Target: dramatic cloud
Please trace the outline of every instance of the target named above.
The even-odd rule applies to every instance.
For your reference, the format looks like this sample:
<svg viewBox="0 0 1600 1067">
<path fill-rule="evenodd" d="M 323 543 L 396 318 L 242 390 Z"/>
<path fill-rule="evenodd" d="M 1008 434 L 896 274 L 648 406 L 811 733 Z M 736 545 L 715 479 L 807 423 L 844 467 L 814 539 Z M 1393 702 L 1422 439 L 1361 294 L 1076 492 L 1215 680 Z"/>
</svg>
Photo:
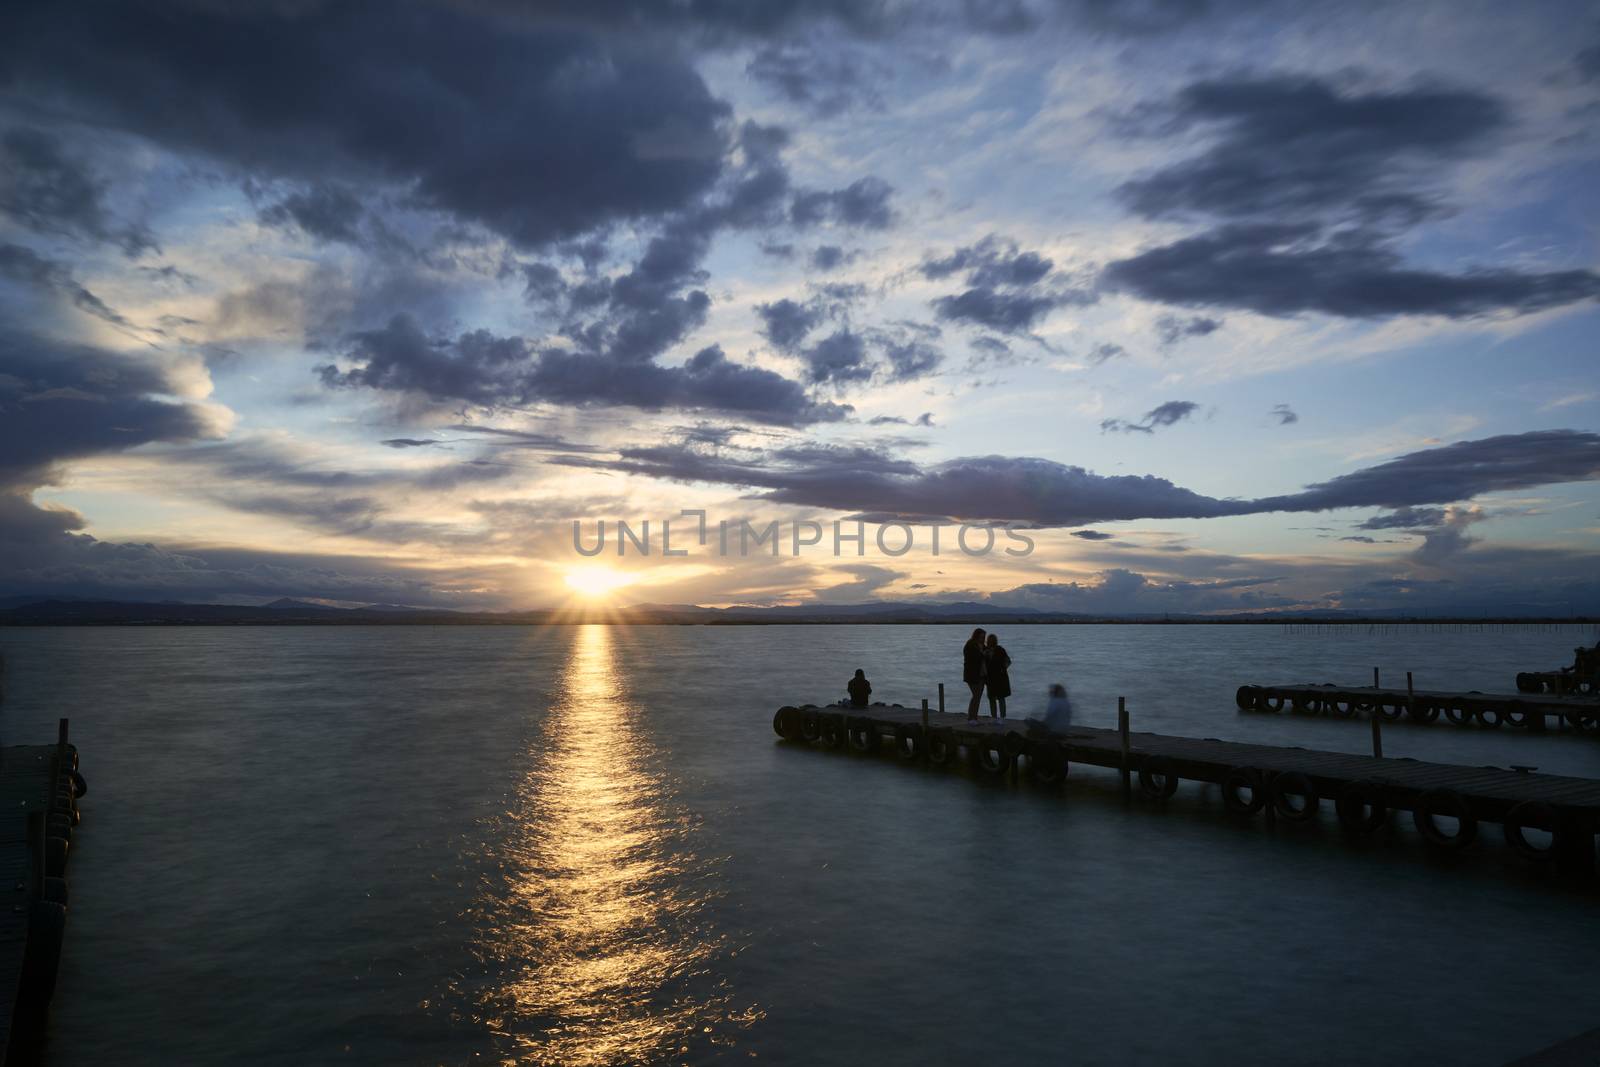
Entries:
<svg viewBox="0 0 1600 1067">
<path fill-rule="evenodd" d="M 938 298 L 932 303 L 936 313 L 943 320 L 963 322 L 1009 334 L 1026 333 L 1053 310 L 1065 306 L 1085 306 L 1098 300 L 1095 292 L 1058 281 L 1046 286 L 1055 263 L 1040 254 L 1021 250 L 1016 243 L 993 234 L 974 245 L 959 248 L 944 258 L 926 258 L 918 269 L 923 276 L 934 281 L 963 273 L 968 288 L 962 292 Z"/>
<path fill-rule="evenodd" d="M 1094 541 L 1104 541 L 1113 539 L 1114 535 L 1099 531 L 1086 529 L 1071 532 L 1071 536 L 1085 540 Z"/>
<path fill-rule="evenodd" d="M 480 17 L 464 6 L 413 4 L 398 9 L 372 3 L 189 7 L 176 19 L 156 4 L 137 1 L 35 6 L 8 16 L 0 56 L 10 92 L 57 102 L 69 115 L 141 135 L 178 152 L 198 152 L 256 174 L 313 182 L 359 178 L 387 183 L 417 203 L 483 225 L 526 247 L 686 207 L 709 189 L 722 171 L 728 108 L 713 97 L 691 65 L 673 50 L 631 45 L 559 27 Z"/>
<path fill-rule="evenodd" d="M 1433 315 L 1466 319 L 1500 311 L 1525 314 L 1600 297 L 1600 275 L 1583 269 L 1536 273 L 1499 269 L 1447 274 L 1405 267 L 1397 253 L 1367 236 L 1328 234 L 1313 224 L 1232 224 L 1112 263 L 1105 269 L 1104 283 L 1150 300 L 1176 305 L 1237 307 L 1276 317 L 1312 312 L 1351 318 L 1379 318 L 1400 315 Z"/>
<path fill-rule="evenodd" d="M 717 345 L 702 349 L 682 366 L 666 367 L 648 361 L 624 360 L 602 354 L 582 354 L 554 347 L 534 352 L 524 339 L 474 331 L 451 340 L 430 338 L 409 318 L 399 315 L 382 329 L 354 334 L 345 355 L 351 366 L 322 365 L 317 374 L 329 388 L 363 388 L 418 394 L 436 401 L 465 401 L 487 407 L 545 402 L 581 406 L 627 406 L 653 411 L 672 409 L 719 411 L 779 425 L 841 420 L 851 409 L 834 403 L 813 401 L 797 383 L 765 369 L 730 362 Z"/>
<path fill-rule="evenodd" d="M 789 102 L 801 106 L 815 116 L 829 118 L 856 107 L 880 108 L 883 103 L 874 86 L 885 76 L 883 70 L 860 52 L 836 40 L 770 43 L 757 51 L 745 68 L 749 76 Z"/>
<path fill-rule="evenodd" d="M 872 376 L 872 368 L 866 363 L 866 343 L 860 335 L 846 328 L 841 328 L 804 351 L 803 356 L 808 366 L 807 377 L 813 383 L 864 381 Z"/>
<path fill-rule="evenodd" d="M 764 323 L 761 332 L 778 351 L 793 352 L 802 343 L 809 332 L 825 318 L 826 313 L 824 309 L 814 304 L 802 304 L 787 298 L 775 302 L 757 305 L 755 310 Z"/>
<path fill-rule="evenodd" d="M 285 226 L 293 223 L 308 234 L 321 240 L 354 243 L 360 239 L 359 226 L 366 212 L 359 198 L 347 188 L 325 184 L 319 184 L 307 190 L 293 193 L 261 212 L 261 220 L 271 225 Z M 534 289 L 534 278 L 529 276 L 529 290 Z"/>
<path fill-rule="evenodd" d="M 1106 342 L 1094 346 L 1089 350 L 1088 357 L 1091 364 L 1100 365 L 1112 359 L 1128 355 L 1126 350 L 1122 345 Z"/>
<path fill-rule="evenodd" d="M 1200 316 L 1182 318 L 1172 315 L 1162 315 L 1157 318 L 1156 323 L 1158 336 L 1162 345 L 1170 347 L 1187 337 L 1207 336 L 1224 326 L 1221 320 Z"/>
<path fill-rule="evenodd" d="M 831 448 L 794 448 L 730 455 L 681 446 L 623 449 L 616 459 L 565 456 L 555 461 L 568 465 L 621 471 L 677 481 L 716 483 L 759 489 L 772 501 L 874 515 L 899 515 L 1067 526 L 1135 519 L 1204 518 L 1277 512 L 1306 512 L 1356 507 L 1402 508 L 1465 501 L 1482 494 L 1567 482 L 1600 480 L 1600 434 L 1571 431 L 1538 431 L 1482 439 L 1416 452 L 1282 496 L 1248 500 L 1211 498 L 1150 475 L 1107 476 L 1041 458 L 992 456 L 966 457 L 927 467 L 874 452 Z"/>
<path fill-rule="evenodd" d="M 843 225 L 878 230 L 886 229 L 893 224 L 894 215 L 890 202 L 894 189 L 886 182 L 874 176 L 859 179 L 842 189 L 833 191 L 802 191 L 795 196 L 790 206 L 790 219 L 798 227 L 808 227 L 830 221 Z"/>
<path fill-rule="evenodd" d="M 1289 425 L 1299 422 L 1299 415 L 1292 410 L 1288 404 L 1281 403 L 1273 406 L 1268 414 L 1278 420 L 1279 425 Z"/>
<path fill-rule="evenodd" d="M 60 234 L 116 245 L 131 257 L 156 248 L 154 238 L 144 227 L 117 222 L 105 201 L 108 184 L 94 173 L 87 162 L 70 154 L 55 135 L 25 126 L 0 133 L 0 213 L 40 233 Z"/>
<path fill-rule="evenodd" d="M 1141 118 L 1164 134 L 1207 128 L 1217 135 L 1208 151 L 1121 186 L 1120 195 L 1138 213 L 1149 217 L 1195 212 L 1231 217 L 1353 216 L 1368 220 L 1394 216 L 1415 221 L 1438 210 L 1434 200 L 1417 189 L 1435 167 L 1479 149 L 1509 124 L 1505 106 L 1494 98 L 1465 90 L 1421 89 L 1343 94 L 1324 82 L 1298 76 L 1207 80 L 1189 86 L 1169 105 Z"/>
<path fill-rule="evenodd" d="M 1160 428 L 1171 426 L 1192 416 L 1199 408 L 1199 404 L 1191 401 L 1169 401 L 1158 406 L 1145 414 L 1139 422 L 1132 422 L 1115 418 L 1103 420 L 1100 424 L 1101 432 L 1137 432 L 1149 434 Z"/>
<path fill-rule="evenodd" d="M 22 283 L 64 298 L 79 310 L 116 326 L 131 329 L 133 324 L 77 281 L 65 265 L 41 256 L 29 248 L 12 244 L 0 244 L 0 278 Z"/>
</svg>

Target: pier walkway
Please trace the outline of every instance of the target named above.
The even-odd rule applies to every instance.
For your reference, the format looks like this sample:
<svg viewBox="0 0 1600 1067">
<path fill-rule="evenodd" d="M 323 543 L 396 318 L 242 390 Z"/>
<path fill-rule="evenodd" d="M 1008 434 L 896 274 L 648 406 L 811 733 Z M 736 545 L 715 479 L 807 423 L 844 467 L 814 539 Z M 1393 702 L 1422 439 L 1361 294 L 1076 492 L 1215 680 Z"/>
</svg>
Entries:
<svg viewBox="0 0 1600 1067">
<path fill-rule="evenodd" d="M 1390 810 L 1410 811 L 1419 832 L 1432 845 L 1444 850 L 1462 849 L 1475 840 L 1480 822 L 1500 822 L 1508 845 L 1530 861 L 1556 860 L 1585 878 L 1594 876 L 1594 837 L 1600 826 L 1600 781 L 1489 767 L 1475 767 L 1129 731 L 1124 711 L 1120 730 L 1076 726 L 1062 733 L 1030 733 L 1020 720 L 967 720 L 966 716 L 878 703 L 867 708 L 803 706 L 778 709 L 773 728 L 786 741 L 866 753 L 887 751 L 902 759 L 944 766 L 963 759 L 976 773 L 1000 777 L 1025 767 L 1031 777 L 1048 784 L 1063 780 L 1073 762 L 1120 770 L 1126 792 L 1136 788 L 1154 799 L 1170 798 L 1183 780 L 1220 784 L 1227 810 L 1245 816 L 1267 810 L 1277 817 L 1300 822 L 1316 818 L 1323 799 L 1331 799 L 1340 824 L 1352 834 L 1369 834 L 1385 824 Z"/>
<path fill-rule="evenodd" d="M 1240 686 L 1236 694 L 1237 706 L 1246 711 L 1277 712 L 1287 709 L 1300 714 L 1353 718 L 1371 714 L 1392 722 L 1404 717 L 1416 722 L 1431 723 L 1442 720 L 1455 725 L 1494 728 L 1505 726 L 1528 730 L 1565 729 L 1600 737 L 1600 701 L 1592 697 L 1518 693 L 1461 692 L 1301 683 L 1296 685 Z"/>
</svg>

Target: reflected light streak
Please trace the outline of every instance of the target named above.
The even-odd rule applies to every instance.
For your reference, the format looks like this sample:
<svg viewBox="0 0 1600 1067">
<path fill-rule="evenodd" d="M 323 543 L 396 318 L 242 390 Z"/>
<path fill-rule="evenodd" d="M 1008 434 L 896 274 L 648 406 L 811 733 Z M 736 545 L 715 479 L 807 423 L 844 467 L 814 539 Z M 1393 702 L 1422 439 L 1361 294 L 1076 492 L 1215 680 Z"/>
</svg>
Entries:
<svg viewBox="0 0 1600 1067">
<path fill-rule="evenodd" d="M 635 721 L 641 710 L 628 696 L 612 630 L 601 624 L 577 628 L 560 696 L 543 726 L 543 746 L 524 785 L 502 850 L 508 877 L 503 892 L 486 904 L 479 954 L 498 976 L 479 996 L 480 1021 L 513 1043 L 517 1062 L 587 1065 L 643 1062 L 688 1051 L 688 1041 L 731 1044 L 730 1031 L 753 1023 L 759 1012 L 730 1013 L 727 990 L 710 975 L 708 963 L 725 948 L 703 919 L 711 871 L 688 849 L 694 825 L 684 813 L 673 811 L 664 784 L 647 770 L 652 746 Z"/>
</svg>

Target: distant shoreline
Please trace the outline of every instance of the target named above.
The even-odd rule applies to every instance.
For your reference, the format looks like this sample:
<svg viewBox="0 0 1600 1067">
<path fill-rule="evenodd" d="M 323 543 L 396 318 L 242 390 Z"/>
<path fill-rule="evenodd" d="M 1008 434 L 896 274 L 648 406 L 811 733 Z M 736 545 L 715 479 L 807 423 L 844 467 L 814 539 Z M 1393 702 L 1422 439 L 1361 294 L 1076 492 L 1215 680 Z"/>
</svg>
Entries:
<svg viewBox="0 0 1600 1067">
<path fill-rule="evenodd" d="M 0 628 L 115 626 L 545 626 L 593 624 L 671 626 L 913 625 L 988 626 L 1158 625 L 1181 626 L 1269 626 L 1326 629 L 1364 627 L 1600 626 L 1600 617 L 1515 615 L 1363 616 L 1315 615 L 1237 615 L 1095 616 L 1032 612 L 965 610 L 963 605 L 937 606 L 853 605 L 835 609 L 800 607 L 718 609 L 689 606 L 657 606 L 613 609 L 583 608 L 497 613 L 394 608 L 339 608 L 308 604 L 257 607 L 225 605 L 52 601 L 0 609 Z"/>
</svg>

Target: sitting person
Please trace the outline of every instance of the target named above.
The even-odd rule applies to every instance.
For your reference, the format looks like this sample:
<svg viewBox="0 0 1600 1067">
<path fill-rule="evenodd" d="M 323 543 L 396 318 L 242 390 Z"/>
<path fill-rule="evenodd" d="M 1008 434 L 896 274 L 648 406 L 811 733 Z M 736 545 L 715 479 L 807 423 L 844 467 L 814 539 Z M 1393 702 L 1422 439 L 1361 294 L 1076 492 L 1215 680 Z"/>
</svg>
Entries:
<svg viewBox="0 0 1600 1067">
<path fill-rule="evenodd" d="M 1066 732 L 1072 726 L 1073 708 L 1066 688 L 1058 682 L 1050 687 L 1048 700 L 1043 720 L 1029 717 L 1026 722 L 1030 729 L 1059 733 Z"/>
<path fill-rule="evenodd" d="M 852 706 L 860 708 L 868 706 L 868 698 L 871 692 L 870 682 L 865 678 L 863 669 L 857 669 L 853 678 L 848 682 L 847 687 Z"/>
</svg>

